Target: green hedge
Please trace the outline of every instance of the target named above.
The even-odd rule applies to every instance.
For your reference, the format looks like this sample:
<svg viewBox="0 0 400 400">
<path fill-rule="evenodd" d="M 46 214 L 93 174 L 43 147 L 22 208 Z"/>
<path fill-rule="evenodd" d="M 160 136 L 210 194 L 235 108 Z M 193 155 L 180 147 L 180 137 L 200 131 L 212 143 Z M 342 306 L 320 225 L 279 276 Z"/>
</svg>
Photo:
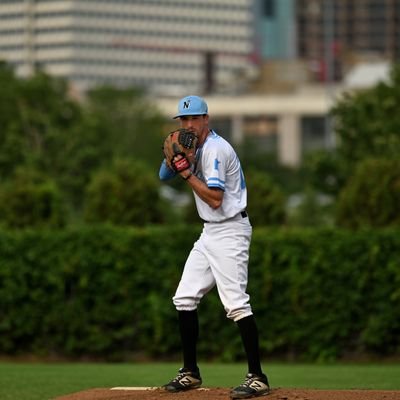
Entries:
<svg viewBox="0 0 400 400">
<path fill-rule="evenodd" d="M 145 356 L 167 358 L 179 355 L 179 338 L 174 307 L 171 301 L 187 254 L 202 227 L 197 225 L 192 227 L 149 227 L 140 229 L 107 227 L 87 227 L 73 230 L 8 232 L 0 230 L 0 354 L 36 354 L 40 356 L 95 357 L 111 360 L 136 359 Z M 331 360 L 351 356 L 377 355 L 382 356 L 400 355 L 400 230 L 389 230 L 349 232 L 342 230 L 283 230 L 258 228 L 254 230 L 249 277 L 249 291 L 259 327 L 263 357 L 289 357 L 300 360 Z M 232 361 L 244 357 L 236 325 L 227 319 L 214 289 L 199 306 L 201 335 L 198 349 L 201 357 Z"/>
</svg>

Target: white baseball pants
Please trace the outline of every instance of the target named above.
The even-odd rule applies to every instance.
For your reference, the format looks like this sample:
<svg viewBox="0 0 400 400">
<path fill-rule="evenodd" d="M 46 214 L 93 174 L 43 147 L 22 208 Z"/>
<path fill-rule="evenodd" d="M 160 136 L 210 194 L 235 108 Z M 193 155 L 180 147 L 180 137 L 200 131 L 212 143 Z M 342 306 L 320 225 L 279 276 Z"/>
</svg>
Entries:
<svg viewBox="0 0 400 400">
<path fill-rule="evenodd" d="M 247 217 L 243 219 L 240 214 L 238 216 L 225 222 L 215 223 L 205 223 L 200 237 L 195 243 L 185 264 L 181 279 L 172 302 L 178 311 L 191 311 L 196 309 L 202 298 L 206 294 L 216 285 L 220 299 L 229 318 L 236 321 L 253 314 L 249 302 L 250 297 L 246 292 L 248 280 L 248 269 L 249 249 L 252 232 L 252 227 Z"/>
</svg>

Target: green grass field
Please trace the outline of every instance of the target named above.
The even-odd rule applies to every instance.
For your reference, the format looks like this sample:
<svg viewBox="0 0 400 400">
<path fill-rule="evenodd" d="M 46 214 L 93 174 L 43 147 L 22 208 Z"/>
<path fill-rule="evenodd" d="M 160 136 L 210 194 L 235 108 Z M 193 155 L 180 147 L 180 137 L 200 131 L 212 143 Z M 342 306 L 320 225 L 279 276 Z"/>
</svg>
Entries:
<svg viewBox="0 0 400 400">
<path fill-rule="evenodd" d="M 120 386 L 160 386 L 173 377 L 181 365 L 170 363 L 127 364 L 83 363 L 62 364 L 58 363 L 27 363 L 1 362 L 0 367 L 0 400 L 46 400 L 54 397 L 87 389 Z M 271 386 L 275 388 L 343 389 L 383 389 L 400 390 L 400 364 L 338 364 L 330 365 L 288 364 L 274 363 L 270 365 L 264 365 L 265 372 L 269 375 Z M 213 364 L 200 364 L 205 387 L 233 387 L 242 381 L 247 367 L 243 364 Z"/>
</svg>

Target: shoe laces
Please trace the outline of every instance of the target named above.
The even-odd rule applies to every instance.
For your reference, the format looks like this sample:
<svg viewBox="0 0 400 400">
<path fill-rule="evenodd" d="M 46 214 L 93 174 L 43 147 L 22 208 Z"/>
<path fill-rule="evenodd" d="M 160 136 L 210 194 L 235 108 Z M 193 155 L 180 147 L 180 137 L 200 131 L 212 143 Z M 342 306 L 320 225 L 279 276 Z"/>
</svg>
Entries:
<svg viewBox="0 0 400 400">
<path fill-rule="evenodd" d="M 180 371 L 178 375 L 173 379 L 173 382 L 177 382 L 181 380 L 184 377 L 191 374 L 190 373 L 189 371 Z"/>
<path fill-rule="evenodd" d="M 251 384 L 255 381 L 261 379 L 258 376 L 254 375 L 248 374 L 245 379 L 244 383 L 240 386 L 245 387 L 250 387 Z"/>
</svg>

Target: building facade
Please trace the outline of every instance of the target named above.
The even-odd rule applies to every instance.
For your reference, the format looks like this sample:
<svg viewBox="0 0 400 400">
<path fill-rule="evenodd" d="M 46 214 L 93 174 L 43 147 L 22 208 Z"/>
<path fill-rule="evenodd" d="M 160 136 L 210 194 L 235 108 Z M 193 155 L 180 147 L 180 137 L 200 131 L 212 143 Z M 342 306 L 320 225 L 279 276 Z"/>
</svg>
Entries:
<svg viewBox="0 0 400 400">
<path fill-rule="evenodd" d="M 103 83 L 119 87 L 139 86 L 145 89 L 164 105 L 164 98 L 168 104 L 163 110 L 173 113 L 172 108 L 178 98 L 189 93 L 205 94 L 210 100 L 214 126 L 238 144 L 245 136 L 256 141 L 258 148 L 277 153 L 281 162 L 291 166 L 299 165 L 304 154 L 317 148 L 333 148 L 335 141 L 326 117 L 333 100 L 330 85 L 320 85 L 316 92 L 313 87 L 310 93 L 299 89 L 299 83 L 308 84 L 310 80 L 330 83 L 334 80 L 340 80 L 347 68 L 358 59 L 375 57 L 393 61 L 398 60 L 400 53 L 400 0 L 109 0 L 0 0 L 0 59 L 4 59 L 14 66 L 18 75 L 27 76 L 39 67 L 52 75 L 68 79 L 80 92 Z"/>
<path fill-rule="evenodd" d="M 254 72 L 255 52 L 255 11 L 253 2 L 248 0 L 76 0 L 1 0 L 0 5 L 0 59 L 5 59 L 15 66 L 18 74 L 23 75 L 31 73 L 34 68 L 40 67 L 53 75 L 65 78 L 82 88 L 104 83 L 120 86 L 141 86 L 151 90 L 164 91 L 168 93 L 183 92 L 204 92 L 236 87 L 240 79 Z"/>
<path fill-rule="evenodd" d="M 296 10 L 297 30 L 297 49 L 298 57 L 307 60 L 314 71 L 316 79 L 322 81 L 330 78 L 334 80 L 341 80 L 348 70 L 358 63 L 364 61 L 369 62 L 382 59 L 391 62 L 398 61 L 400 57 L 400 0 L 297 0 Z"/>
<path fill-rule="evenodd" d="M 259 0 L 256 2 L 258 23 L 257 24 L 258 32 L 258 36 L 257 43 L 259 43 L 261 56 L 263 60 L 273 60 L 277 59 L 284 60 L 289 60 L 297 57 L 296 24 L 296 0 Z"/>
</svg>

